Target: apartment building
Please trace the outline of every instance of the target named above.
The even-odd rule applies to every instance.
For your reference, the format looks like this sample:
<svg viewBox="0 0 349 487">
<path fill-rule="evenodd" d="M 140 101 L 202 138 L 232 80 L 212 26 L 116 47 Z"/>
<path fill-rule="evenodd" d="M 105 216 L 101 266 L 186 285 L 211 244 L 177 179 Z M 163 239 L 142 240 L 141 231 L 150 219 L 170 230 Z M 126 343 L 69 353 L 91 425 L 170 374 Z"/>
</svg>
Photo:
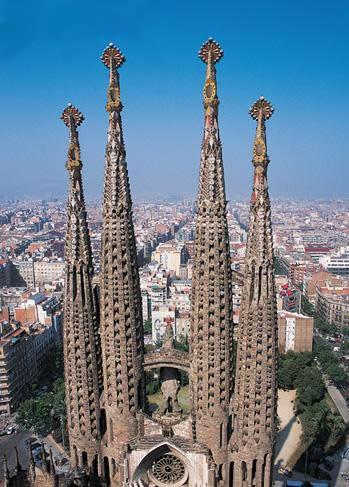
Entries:
<svg viewBox="0 0 349 487">
<path fill-rule="evenodd" d="M 10 414 L 16 410 L 31 385 L 36 382 L 44 369 L 48 354 L 50 353 L 54 344 L 57 339 L 56 331 L 53 326 L 46 326 L 39 323 L 34 323 L 27 326 L 21 326 L 11 331 L 0 340 L 0 413 L 3 412 Z"/>
<path fill-rule="evenodd" d="M 327 286 L 325 287 L 318 287 L 315 306 L 317 311 L 322 318 L 329 323 L 335 324 L 339 329 L 345 326 L 349 326 L 349 287 Z"/>
<path fill-rule="evenodd" d="M 301 352 L 312 351 L 314 321 L 313 317 L 309 317 L 301 314 L 284 311 L 278 311 L 278 329 L 279 349 L 280 353 L 287 353 L 288 351 Z"/>
</svg>

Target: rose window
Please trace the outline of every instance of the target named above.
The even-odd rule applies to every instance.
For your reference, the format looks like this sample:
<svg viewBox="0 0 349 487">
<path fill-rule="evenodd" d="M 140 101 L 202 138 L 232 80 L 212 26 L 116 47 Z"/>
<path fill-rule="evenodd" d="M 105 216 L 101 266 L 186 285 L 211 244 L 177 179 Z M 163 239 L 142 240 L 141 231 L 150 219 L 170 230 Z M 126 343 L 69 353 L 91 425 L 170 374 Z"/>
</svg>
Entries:
<svg viewBox="0 0 349 487">
<path fill-rule="evenodd" d="M 151 469 L 152 475 L 155 479 L 163 484 L 169 485 L 173 485 L 178 482 L 185 479 L 186 475 L 186 470 L 184 465 L 182 461 L 177 457 L 170 453 L 164 455 L 153 462 Z"/>
</svg>

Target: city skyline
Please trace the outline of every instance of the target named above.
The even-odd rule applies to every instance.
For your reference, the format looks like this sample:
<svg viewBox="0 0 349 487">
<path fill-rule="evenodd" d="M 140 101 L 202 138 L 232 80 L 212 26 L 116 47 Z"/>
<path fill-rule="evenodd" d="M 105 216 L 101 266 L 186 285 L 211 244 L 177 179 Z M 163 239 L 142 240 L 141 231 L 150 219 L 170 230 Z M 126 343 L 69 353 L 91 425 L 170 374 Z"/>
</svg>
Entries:
<svg viewBox="0 0 349 487">
<path fill-rule="evenodd" d="M 345 50 L 345 26 L 349 10 L 342 1 L 328 11 L 324 2 L 315 3 L 280 6 L 250 2 L 248 6 L 228 7 L 224 1 L 217 8 L 220 13 L 213 26 L 208 3 L 194 2 L 184 10 L 182 1 L 167 10 L 155 3 L 140 2 L 115 7 L 102 2 L 98 8 L 81 10 L 78 4 L 63 9 L 61 5 L 39 3 L 36 10 L 24 7 L 18 12 L 8 3 L 4 5 L 0 28 L 3 75 L 2 107 L 4 115 L 0 126 L 3 136 L 2 159 L 3 177 L 6 182 L 2 198 L 64 197 L 66 189 L 64 134 L 59 119 L 59 113 L 69 100 L 86 113 L 86 122 L 81 132 L 81 145 L 84 164 L 84 182 L 88 199 L 101 198 L 102 188 L 106 119 L 104 110 L 106 85 L 102 67 L 99 62 L 100 50 L 110 41 L 117 42 L 125 53 L 128 63 L 122 70 L 121 94 L 125 107 L 123 115 L 132 193 L 135 200 L 147 199 L 154 194 L 165 196 L 171 194 L 195 196 L 199 173 L 199 146 L 202 132 L 200 91 L 202 87 L 197 45 L 211 34 L 224 46 L 225 54 L 219 74 L 221 133 L 226 170 L 227 195 L 229 199 L 248 198 L 250 188 L 253 127 L 247 113 L 250 103 L 261 95 L 272 98 L 277 109 L 269 136 L 274 164 L 270 172 L 271 197 L 316 198 L 347 198 L 348 167 L 345 163 L 345 117 L 348 100 L 346 89 L 349 69 L 342 61 Z M 93 20 L 93 31 L 88 27 Z"/>
</svg>

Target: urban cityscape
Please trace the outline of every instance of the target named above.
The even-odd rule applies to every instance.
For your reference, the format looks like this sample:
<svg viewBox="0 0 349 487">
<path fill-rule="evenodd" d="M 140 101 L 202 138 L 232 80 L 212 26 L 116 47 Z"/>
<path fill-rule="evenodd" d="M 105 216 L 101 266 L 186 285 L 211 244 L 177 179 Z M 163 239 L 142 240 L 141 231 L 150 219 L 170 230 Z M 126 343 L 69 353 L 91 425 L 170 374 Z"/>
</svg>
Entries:
<svg viewBox="0 0 349 487">
<path fill-rule="evenodd" d="M 349 200 L 318 201 L 272 200 L 278 318 L 279 352 L 283 371 L 279 388 L 279 428 L 280 444 L 276 443 L 277 478 L 283 478 L 296 467 L 294 477 L 304 480 L 304 449 L 308 447 L 314 457 L 308 461 L 309 476 L 345 486 L 345 482 L 340 475 L 347 467 L 347 460 L 339 455 L 348 422 L 349 310 Z M 59 350 L 62 338 L 62 304 L 64 284 L 64 246 L 66 223 L 65 202 L 56 200 L 39 201 L 9 201 L 1 205 L 1 387 L 1 420 L 6 443 L 9 437 L 8 468 L 15 468 L 15 452 L 11 450 L 15 436 L 22 439 L 29 437 L 17 423 L 18 412 L 30 407 L 41 408 L 56 381 L 55 370 L 46 375 L 46 366 L 53 350 Z M 136 202 L 133 207 L 137 255 L 139 265 L 143 320 L 146 347 L 152 348 L 163 341 L 169 323 L 178 343 L 187 347 L 190 330 L 190 301 L 193 266 L 195 229 L 195 200 L 175 202 Z M 248 224 L 249 201 L 230 201 L 227 214 L 233 278 L 232 292 L 234 329 L 238 328 L 239 320 Z M 290 379 L 293 367 L 299 367 L 298 361 L 309 367 L 309 374 L 318 372 L 318 380 L 322 383 L 321 402 L 324 408 L 326 433 L 311 426 L 312 434 L 318 433 L 318 438 L 304 439 L 304 432 L 308 427 L 303 404 L 296 410 L 293 406 L 299 390 Z M 44 440 L 47 452 L 54 450 L 62 463 L 67 454 L 60 447 L 62 443 L 60 419 L 46 412 L 46 418 L 36 411 L 27 423 L 37 436 Z M 97 276 L 100 268 L 102 213 L 100 204 L 96 202 L 87 205 L 94 268 Z M 20 460 L 26 465 L 26 448 L 18 445 Z M 292 425 L 285 441 L 281 432 L 288 421 Z M 158 407 L 158 394 L 150 390 L 154 407 Z M 41 443 L 33 452 L 38 462 L 41 455 Z M 53 427 L 55 431 L 53 438 L 46 435 Z M 186 406 L 185 396 L 181 396 L 183 410 Z M 316 409 L 316 402 L 308 408 Z M 327 440 L 320 439 L 320 432 Z M 60 470 L 65 471 L 64 462 Z M 338 451 L 334 449 L 339 441 Z"/>
<path fill-rule="evenodd" d="M 343 67 L 344 25 L 349 9 L 336 6 L 282 5 L 214 6 L 203 0 L 200 5 L 174 5 L 168 10 L 141 0 L 118 7 L 107 0 L 93 9 L 71 5 L 47 5 L 40 0 L 40 9 L 15 9 L 8 3 L 0 20 L 0 34 L 9 42 L 17 31 L 24 44 L 13 43 L 13 52 L 0 48 L 8 91 L 4 107 L 11 108 L 5 123 L 0 119 L 4 142 L 0 204 L 0 487 L 349 487 L 349 195 L 343 155 L 346 100 L 341 100 L 347 67 Z M 226 88 L 236 77 L 237 112 L 230 109 Z M 206 34 L 211 29 L 222 35 L 222 44 Z M 189 55 L 198 38 L 204 41 L 195 56 Z M 229 55 L 241 38 L 240 55 L 235 47 L 236 66 Z M 68 86 L 75 103 L 62 101 Z M 243 121 L 240 110 L 247 96 L 253 104 L 244 106 Z M 197 166 L 190 162 L 196 147 Z M 103 42 L 110 33 L 115 42 Z M 26 90 L 18 89 L 22 76 Z M 334 98 L 326 98 L 331 85 Z"/>
</svg>

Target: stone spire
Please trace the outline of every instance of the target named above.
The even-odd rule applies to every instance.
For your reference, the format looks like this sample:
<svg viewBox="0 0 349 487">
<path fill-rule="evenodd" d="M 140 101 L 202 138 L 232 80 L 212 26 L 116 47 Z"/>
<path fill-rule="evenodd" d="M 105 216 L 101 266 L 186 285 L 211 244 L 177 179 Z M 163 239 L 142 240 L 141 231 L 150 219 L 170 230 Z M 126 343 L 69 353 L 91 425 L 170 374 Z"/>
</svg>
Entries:
<svg viewBox="0 0 349 487">
<path fill-rule="evenodd" d="M 96 298 L 92 283 L 93 271 L 92 256 L 83 191 L 81 171 L 82 166 L 77 128 L 85 119 L 78 109 L 69 104 L 62 114 L 61 118 L 70 131 L 68 157 L 66 165 L 69 175 L 69 191 L 67 205 L 67 225 L 65 249 L 65 260 L 66 264 L 65 279 L 64 314 L 64 353 L 67 411 L 67 426 L 73 463 L 91 463 L 98 450 L 100 411 L 100 398 L 101 382 L 99 374 L 100 341 L 98 333 L 98 322 Z"/>
<path fill-rule="evenodd" d="M 203 92 L 205 116 L 203 141 L 201 151 L 200 178 L 197 202 L 197 211 L 194 268 L 193 273 L 191 341 L 191 380 L 193 427 L 193 436 L 196 441 L 206 445 L 211 449 L 216 467 L 218 480 L 226 480 L 226 464 L 228 435 L 229 409 L 233 385 L 232 368 L 233 364 L 232 349 L 232 309 L 231 266 L 228 230 L 226 214 L 226 202 L 221 144 L 218 125 L 218 101 L 215 64 L 222 58 L 223 52 L 218 43 L 210 38 L 199 51 L 199 56 L 207 65 L 206 78 Z"/>
<path fill-rule="evenodd" d="M 268 487 L 271 483 L 273 452 L 275 433 L 275 420 L 277 396 L 276 387 L 277 341 L 277 316 L 274 277 L 273 248 L 270 203 L 267 182 L 267 169 L 269 162 L 266 139 L 265 122 L 273 114 L 273 107 L 262 97 L 250 108 L 250 115 L 258 122 L 253 152 L 254 180 L 251 202 L 249 230 L 245 262 L 245 278 L 243 287 L 238 338 L 238 346 L 234 403 L 234 429 L 232 441 L 232 460 L 234 480 L 234 486 L 245 486 Z"/>
<path fill-rule="evenodd" d="M 101 58 L 110 73 L 106 107 L 109 118 L 108 137 L 106 149 L 103 211 L 103 224 L 100 279 L 101 320 L 104 380 L 104 400 L 108 434 L 108 447 L 113 458 L 117 458 L 121 445 L 125 445 L 138 434 L 137 414 L 143 406 L 144 395 L 143 364 L 143 335 L 142 310 L 135 240 L 132 213 L 132 208 L 121 117 L 122 105 L 120 97 L 120 89 L 118 68 L 126 61 L 120 50 L 111 43 L 104 51 Z"/>
</svg>

